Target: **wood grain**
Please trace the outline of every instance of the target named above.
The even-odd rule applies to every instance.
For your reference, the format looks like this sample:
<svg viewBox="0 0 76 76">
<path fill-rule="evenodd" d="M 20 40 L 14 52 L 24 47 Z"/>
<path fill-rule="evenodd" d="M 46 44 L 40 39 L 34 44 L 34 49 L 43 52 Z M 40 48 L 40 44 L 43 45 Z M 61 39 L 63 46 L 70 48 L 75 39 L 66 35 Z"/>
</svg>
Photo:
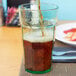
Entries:
<svg viewBox="0 0 76 76">
<path fill-rule="evenodd" d="M 23 63 L 22 63 L 19 76 L 76 76 L 76 64 L 74 63 L 53 63 L 52 68 L 52 69 L 49 73 L 41 74 L 32 74 L 25 71 Z"/>
</svg>

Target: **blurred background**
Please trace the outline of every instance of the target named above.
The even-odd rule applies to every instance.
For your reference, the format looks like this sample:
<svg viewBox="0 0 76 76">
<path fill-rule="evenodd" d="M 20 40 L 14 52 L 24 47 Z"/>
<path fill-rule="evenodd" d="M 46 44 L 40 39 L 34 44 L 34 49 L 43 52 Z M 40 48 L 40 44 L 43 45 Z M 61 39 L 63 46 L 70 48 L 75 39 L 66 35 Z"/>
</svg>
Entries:
<svg viewBox="0 0 76 76">
<path fill-rule="evenodd" d="M 59 10 L 58 15 L 59 20 L 76 20 L 76 0 L 47 0 L 47 2 L 49 2 L 57 4 L 59 6 Z"/>
<path fill-rule="evenodd" d="M 76 0 L 47 0 L 47 2 L 50 2 L 58 5 L 59 6 L 58 17 L 59 20 L 76 20 L 76 8 L 75 10 L 76 6 Z M 44 0 L 40 0 L 42 1 Z"/>
<path fill-rule="evenodd" d="M 59 6 L 58 17 L 59 20 L 76 20 L 76 8 L 75 10 L 76 6 L 76 0 L 48 0 L 45 2 L 51 2 L 49 3 L 57 4 Z M 18 7 L 19 4 L 28 3 L 31 1 L 29 0 L 0 0 L 1 5 L 2 3 L 4 14 L 4 16 L 7 16 L 7 12 L 6 14 L 7 10 L 8 5 L 10 7 L 14 6 L 17 7 Z M 44 0 L 41 0 L 42 3 Z"/>
</svg>

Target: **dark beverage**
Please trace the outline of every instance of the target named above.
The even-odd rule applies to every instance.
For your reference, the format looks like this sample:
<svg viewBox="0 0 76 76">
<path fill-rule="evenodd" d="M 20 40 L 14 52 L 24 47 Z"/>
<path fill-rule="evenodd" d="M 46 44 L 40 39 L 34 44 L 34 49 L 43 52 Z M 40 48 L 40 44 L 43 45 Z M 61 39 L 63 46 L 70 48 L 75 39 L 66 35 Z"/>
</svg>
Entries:
<svg viewBox="0 0 76 76">
<path fill-rule="evenodd" d="M 25 65 L 26 69 L 33 71 L 44 71 L 50 69 L 52 61 L 51 60 L 52 53 L 53 41 L 44 42 L 40 43 L 38 42 L 34 43 L 36 42 L 30 42 L 25 40 L 23 41 L 24 43 L 24 47 L 25 51 L 24 49 L 25 53 Z"/>
<path fill-rule="evenodd" d="M 51 68 L 52 61 L 51 56 L 52 58 L 52 53 L 53 41 L 52 37 L 53 37 L 51 33 L 51 36 L 48 36 L 48 35 L 44 37 L 43 37 L 37 34 L 39 34 L 39 30 L 38 32 L 34 32 L 29 34 L 30 35 L 26 34 L 25 33 L 23 41 L 24 45 L 24 49 L 25 61 L 25 68 L 32 71 L 43 71 L 47 70 Z"/>
</svg>

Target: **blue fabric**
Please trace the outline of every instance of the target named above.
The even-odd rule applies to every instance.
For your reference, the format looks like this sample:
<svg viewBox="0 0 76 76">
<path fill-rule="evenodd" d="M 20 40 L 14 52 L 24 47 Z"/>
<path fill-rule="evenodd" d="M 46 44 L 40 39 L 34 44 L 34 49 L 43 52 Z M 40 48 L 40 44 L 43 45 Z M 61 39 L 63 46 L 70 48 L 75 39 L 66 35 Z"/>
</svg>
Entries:
<svg viewBox="0 0 76 76">
<path fill-rule="evenodd" d="M 76 48 L 72 47 L 54 47 L 52 54 L 53 63 L 54 62 L 76 62 L 76 52 Z M 67 52 L 69 51 L 75 51 L 75 52 L 68 53 L 61 55 L 56 55 L 56 53 Z"/>
</svg>

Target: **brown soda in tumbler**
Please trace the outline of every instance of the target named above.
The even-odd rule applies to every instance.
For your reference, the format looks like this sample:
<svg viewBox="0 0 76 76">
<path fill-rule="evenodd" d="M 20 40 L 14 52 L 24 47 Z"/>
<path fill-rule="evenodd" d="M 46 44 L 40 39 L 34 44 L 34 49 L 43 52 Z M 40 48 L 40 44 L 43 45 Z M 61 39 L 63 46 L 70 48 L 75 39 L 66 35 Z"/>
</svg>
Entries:
<svg viewBox="0 0 76 76">
<path fill-rule="evenodd" d="M 24 57 L 25 67 L 25 71 L 35 74 L 41 74 L 46 73 L 51 71 L 52 61 L 52 51 L 55 39 L 54 39 L 55 37 L 54 36 L 56 23 L 57 21 L 57 11 L 58 7 L 55 5 L 48 3 L 42 3 L 40 7 L 41 9 L 40 11 L 42 12 L 39 12 L 38 5 L 35 3 L 30 3 L 28 4 L 24 4 L 20 6 L 19 7 L 19 13 L 20 21 L 22 28 L 23 43 L 24 51 Z M 42 19 L 41 21 L 40 14 L 44 17 Z"/>
</svg>

